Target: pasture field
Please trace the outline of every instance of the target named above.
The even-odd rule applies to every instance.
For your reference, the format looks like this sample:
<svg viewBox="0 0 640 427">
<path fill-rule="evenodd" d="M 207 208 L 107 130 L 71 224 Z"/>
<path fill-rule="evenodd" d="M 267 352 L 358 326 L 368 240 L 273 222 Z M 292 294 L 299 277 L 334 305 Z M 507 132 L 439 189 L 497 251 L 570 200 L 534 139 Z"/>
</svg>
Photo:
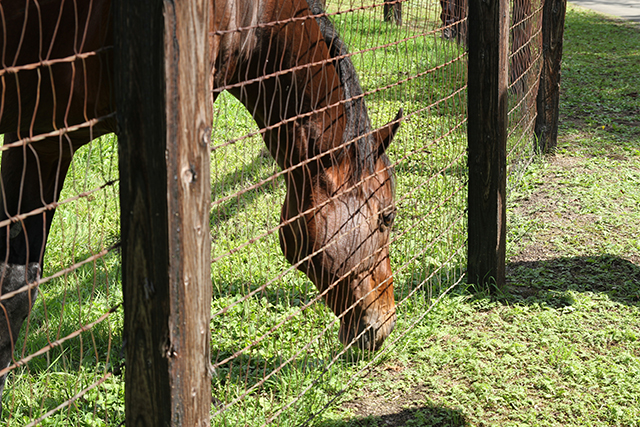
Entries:
<svg viewBox="0 0 640 427">
<path fill-rule="evenodd" d="M 345 350 L 337 339 L 339 326 L 334 315 L 323 303 L 311 304 L 318 299 L 315 287 L 305 276 L 291 268 L 281 254 L 277 234 L 270 232 L 279 224 L 280 208 L 286 191 L 282 179 L 271 179 L 277 169 L 259 137 L 243 138 L 256 127 L 245 109 L 233 98 L 224 94 L 216 102 L 220 112 L 214 124 L 214 140 L 225 146 L 214 150 L 212 158 L 213 208 L 212 212 L 213 264 L 212 356 L 214 369 L 214 425 L 262 425 L 269 422 L 284 426 L 301 425 L 340 396 L 345 386 L 358 384 L 358 379 L 389 353 L 391 347 L 375 355 L 364 354 L 351 348 Z M 391 252 L 399 320 L 392 341 L 408 332 L 444 290 L 463 278 L 465 250 L 466 161 L 464 67 L 462 48 L 439 38 L 441 34 L 416 18 L 410 25 L 399 27 L 382 21 L 380 8 L 333 15 L 332 19 L 349 48 L 363 88 L 374 127 L 383 126 L 402 107 L 406 118 L 388 151 L 397 175 L 398 216 L 393 227 Z M 328 13 L 344 10 L 345 6 L 329 2 Z M 420 16 L 425 20 L 425 11 L 420 9 Z"/>
<path fill-rule="evenodd" d="M 342 347 L 337 338 L 338 323 L 328 308 L 319 300 L 314 286 L 305 276 L 290 267 L 280 251 L 276 228 L 285 192 L 284 183 L 259 136 L 245 136 L 258 130 L 247 111 L 233 98 L 223 93 L 216 103 L 212 139 L 212 281 L 214 297 L 212 304 L 213 425 L 261 425 L 271 420 L 278 425 L 299 425 L 336 399 L 345 386 L 354 385 L 390 350 L 371 355 Z M 406 117 L 389 152 L 397 173 L 398 217 L 394 226 L 391 248 L 399 318 L 393 340 L 400 340 L 421 319 L 444 289 L 463 279 L 465 249 L 466 157 L 464 130 L 466 100 L 463 50 L 441 38 L 432 18 L 437 14 L 436 3 L 405 8 L 406 25 L 400 28 L 382 22 L 380 8 L 336 15 L 332 18 L 349 47 L 365 93 L 374 127 L 390 121 L 401 107 Z M 3 400 L 7 426 L 44 425 L 118 426 L 124 420 L 124 380 L 120 267 L 118 250 L 119 224 L 117 140 L 107 135 L 77 152 L 62 195 L 63 200 L 104 185 L 104 189 L 58 208 L 46 253 L 44 278 L 116 245 L 108 255 L 43 284 L 27 328 L 23 328 L 16 355 L 22 358 L 56 342 L 52 349 L 10 373 Z M 112 314 L 76 338 L 56 343 L 111 310 Z M 329 10 L 334 12 L 345 6 L 329 3 Z M 101 384 L 91 386 L 102 377 L 107 377 Z"/>
<path fill-rule="evenodd" d="M 291 269 L 279 250 L 276 228 L 285 191 L 282 179 L 258 136 L 243 138 L 257 128 L 244 108 L 224 93 L 215 104 L 212 163 L 212 363 L 214 367 L 212 426 L 301 425 L 318 413 L 308 424 L 316 426 L 638 425 L 640 386 L 640 248 L 637 231 L 640 227 L 640 101 L 637 96 L 640 55 L 640 31 L 575 8 L 568 9 L 563 78 L 563 127 L 558 156 L 533 162 L 511 193 L 509 233 L 509 288 L 497 297 L 464 286 L 465 252 L 466 163 L 464 65 L 461 48 L 432 31 L 439 13 L 436 2 L 405 8 L 405 25 L 399 28 L 381 22 L 380 13 L 337 14 L 332 18 L 349 47 L 363 87 L 374 126 L 385 124 L 401 106 L 407 117 L 389 151 L 397 176 L 398 215 L 392 234 L 391 253 L 399 321 L 384 350 L 372 356 L 339 344 L 335 317 L 323 303 L 310 304 L 318 295 L 307 277 Z M 119 253 L 115 250 L 99 260 L 44 284 L 30 320 L 27 341 L 22 333 L 16 354 L 28 355 L 114 309 L 109 318 L 11 373 L 3 397 L 6 425 L 25 426 L 106 375 L 108 379 L 40 423 L 45 426 L 120 426 L 124 418 L 124 377 Z M 58 210 L 46 254 L 45 277 L 119 242 L 118 182 Z M 117 179 L 117 140 L 107 135 L 77 153 L 62 199 Z M 345 6 L 329 0 L 328 11 L 344 10 Z M 449 61 L 449 66 L 426 71 Z M 384 50 L 367 50 L 385 44 Z"/>
</svg>

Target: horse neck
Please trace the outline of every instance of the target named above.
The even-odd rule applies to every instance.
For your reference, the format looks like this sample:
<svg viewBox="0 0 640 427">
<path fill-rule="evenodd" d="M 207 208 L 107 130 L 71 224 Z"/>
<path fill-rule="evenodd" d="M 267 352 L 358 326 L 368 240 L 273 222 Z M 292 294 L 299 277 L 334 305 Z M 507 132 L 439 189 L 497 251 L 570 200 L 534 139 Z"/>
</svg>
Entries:
<svg viewBox="0 0 640 427">
<path fill-rule="evenodd" d="M 247 108 L 263 131 L 265 141 L 271 153 L 282 168 L 287 169 L 307 159 L 326 153 L 333 153 L 340 150 L 346 123 L 345 107 L 342 101 L 344 97 L 339 75 L 316 20 L 312 18 L 287 22 L 288 18 L 309 16 L 307 0 L 285 0 L 277 2 L 270 1 L 258 2 L 240 1 L 242 8 L 253 8 L 243 16 L 258 16 L 258 23 L 267 23 L 277 21 L 282 23 L 254 28 L 250 30 L 225 34 L 219 41 L 214 86 L 221 88 L 227 87 Z M 247 27 L 238 14 L 233 25 L 239 28 Z"/>
</svg>

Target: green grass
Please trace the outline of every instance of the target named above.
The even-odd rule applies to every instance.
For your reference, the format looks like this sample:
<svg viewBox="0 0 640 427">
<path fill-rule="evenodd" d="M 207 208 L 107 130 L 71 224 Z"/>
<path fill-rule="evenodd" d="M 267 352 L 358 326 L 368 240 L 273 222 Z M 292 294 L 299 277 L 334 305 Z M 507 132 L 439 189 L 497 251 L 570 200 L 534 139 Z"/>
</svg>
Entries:
<svg viewBox="0 0 640 427">
<path fill-rule="evenodd" d="M 59 340 L 64 342 L 10 373 L 3 397 L 6 426 L 24 426 L 76 395 L 110 372 L 120 363 L 122 312 L 118 311 L 75 338 L 64 339 L 85 325 L 93 323 L 122 301 L 119 253 L 113 251 L 93 261 L 90 258 L 119 242 L 119 209 L 117 176 L 117 140 L 112 134 L 94 141 L 76 154 L 65 183 L 65 187 L 60 199 L 65 200 L 90 191 L 89 196 L 61 205 L 57 210 L 47 247 L 43 277 L 49 277 L 77 262 L 83 265 L 41 285 L 39 295 L 28 322 L 28 329 L 24 326 L 16 348 L 15 359 L 32 354 Z M 47 426 L 77 425 L 88 426 L 117 425 L 124 416 L 124 381 L 120 378 L 110 377 L 65 408 L 44 419 L 40 425 Z M 103 190 L 91 191 L 103 185 Z"/>
<path fill-rule="evenodd" d="M 278 223 L 285 190 L 282 178 L 271 178 L 278 170 L 259 137 L 244 138 L 213 151 L 211 159 L 212 199 L 212 273 L 213 297 L 211 321 L 214 407 L 213 425 L 259 425 L 272 418 L 280 425 L 299 425 L 340 395 L 346 383 L 363 375 L 372 356 L 352 349 L 345 351 L 338 341 L 336 318 L 323 303 L 311 303 L 318 298 L 316 289 L 304 275 L 291 268 L 282 255 L 276 233 L 268 234 Z M 389 26 L 365 13 L 338 14 L 335 21 L 350 49 L 363 86 L 374 126 L 384 125 L 402 106 L 406 118 L 389 152 L 397 173 L 399 214 L 394 227 L 392 254 L 399 313 L 396 338 L 412 328 L 416 313 L 425 312 L 439 293 L 461 277 L 464 266 L 466 158 L 464 137 L 465 93 L 456 93 L 465 83 L 462 48 L 442 40 L 424 24 L 426 15 L 435 16 L 435 1 L 428 10 L 407 8 L 404 27 Z M 104 322 L 58 346 L 11 373 L 3 399 L 8 426 L 23 426 L 63 403 L 107 374 L 109 379 L 43 421 L 41 425 L 118 425 L 123 420 L 122 309 L 118 309 Z M 31 316 L 27 339 L 20 338 L 18 356 L 30 354 L 94 321 L 121 301 L 119 255 L 117 251 L 44 284 Z M 45 276 L 82 261 L 119 241 L 118 183 L 58 208 L 47 250 Z M 61 199 L 71 197 L 117 179 L 117 149 L 114 137 L 104 137 L 77 153 Z M 233 98 L 224 93 L 216 103 L 212 137 L 214 145 L 223 145 L 258 129 L 246 110 Z M 456 59 L 451 65 L 429 72 L 434 66 Z M 389 44 L 384 50 L 368 50 L 380 44 Z M 229 409 L 217 414 L 222 405 L 229 405 Z M 241 349 L 241 354 L 225 361 Z"/>
<path fill-rule="evenodd" d="M 640 245 L 638 240 L 640 195 L 639 189 L 640 105 L 636 92 L 639 85 L 637 71 L 640 67 L 640 32 L 637 27 L 570 6 L 567 14 L 562 81 L 560 137 L 556 156 L 535 159 L 510 191 L 507 288 L 498 296 L 461 289 L 444 297 L 430 315 L 356 388 L 343 398 L 342 403 L 328 412 L 314 425 L 327 427 L 372 426 L 639 426 L 640 367 Z"/>
</svg>

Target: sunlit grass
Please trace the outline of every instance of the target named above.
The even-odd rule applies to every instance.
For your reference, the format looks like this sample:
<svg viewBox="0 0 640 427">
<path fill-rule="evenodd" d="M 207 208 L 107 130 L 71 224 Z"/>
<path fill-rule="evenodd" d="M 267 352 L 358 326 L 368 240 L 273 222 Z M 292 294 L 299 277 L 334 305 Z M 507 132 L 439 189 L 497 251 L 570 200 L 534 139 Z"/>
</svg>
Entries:
<svg viewBox="0 0 640 427">
<path fill-rule="evenodd" d="M 214 425 L 261 425 L 271 419 L 279 425 L 300 425 L 339 395 L 346 384 L 360 376 L 374 356 L 351 349 L 345 352 L 337 339 L 337 324 L 334 316 L 324 304 L 307 305 L 318 297 L 314 285 L 302 274 L 292 269 L 281 254 L 276 233 L 268 234 L 278 223 L 285 190 L 282 179 L 269 180 L 277 169 L 258 137 L 242 138 L 246 133 L 258 130 L 244 109 L 230 96 L 223 94 L 216 103 L 218 115 L 214 124 L 213 145 L 219 147 L 212 155 L 212 180 L 214 207 L 211 217 L 214 258 L 222 257 L 212 265 L 212 278 L 214 287 L 212 356 L 214 365 Z M 391 251 L 399 319 L 392 340 L 414 328 L 418 316 L 428 310 L 433 300 L 462 277 L 465 257 L 466 143 L 464 119 L 466 108 L 464 57 L 460 46 L 440 39 L 440 34 L 413 27 L 398 27 L 384 23 L 368 11 L 335 15 L 333 21 L 348 45 L 364 91 L 373 125 L 379 127 L 393 118 L 401 107 L 406 118 L 388 152 L 397 176 L 398 216 L 393 229 Z M 215 199 L 232 195 L 243 190 L 241 195 L 219 204 Z M 256 237 L 256 242 L 234 251 L 238 246 Z M 451 65 L 429 72 L 433 67 L 450 61 Z M 386 49 L 368 50 L 383 44 L 390 44 Z M 263 289 L 247 299 L 247 293 Z M 377 357 L 388 358 L 383 351 Z"/>
</svg>

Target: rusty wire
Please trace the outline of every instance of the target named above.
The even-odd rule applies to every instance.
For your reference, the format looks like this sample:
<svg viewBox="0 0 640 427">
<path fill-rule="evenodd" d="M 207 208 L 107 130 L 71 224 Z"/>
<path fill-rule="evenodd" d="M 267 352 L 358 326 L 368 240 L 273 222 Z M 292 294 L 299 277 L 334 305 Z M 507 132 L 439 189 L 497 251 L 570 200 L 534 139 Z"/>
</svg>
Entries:
<svg viewBox="0 0 640 427">
<path fill-rule="evenodd" d="M 536 100 L 542 63 L 542 12 L 545 0 L 511 0 L 512 18 L 510 28 L 510 53 L 509 58 L 511 80 L 509 86 L 509 110 L 508 114 L 509 122 L 507 155 L 509 172 L 508 177 L 508 190 L 513 189 L 520 180 L 524 172 L 535 156 L 535 141 L 533 135 L 533 127 L 537 116 L 536 107 Z"/>
<path fill-rule="evenodd" d="M 219 358 L 214 354 L 215 362 L 212 366 L 217 370 L 226 366 L 231 370 L 234 365 L 239 369 L 237 385 L 242 389 L 235 395 L 217 405 L 214 417 L 231 410 L 236 411 L 243 405 L 243 401 L 258 393 L 278 376 L 291 368 L 299 358 L 305 359 L 307 354 L 315 354 L 317 345 L 326 333 L 330 333 L 343 315 L 335 317 L 307 339 L 300 342 L 297 350 L 274 365 L 255 359 L 255 352 L 274 335 L 287 328 L 288 323 L 311 309 L 336 283 L 339 278 L 328 288 L 310 297 L 283 317 L 244 345 Z M 319 385 L 328 374 L 350 350 L 353 342 L 344 348 L 333 351 L 329 359 L 313 374 L 309 373 L 310 382 L 294 396 L 277 406 L 261 425 L 273 423 L 285 414 L 289 414 L 305 397 L 306 392 Z M 221 207 L 235 200 L 240 210 L 243 197 L 253 194 L 269 185 L 275 187 L 278 179 L 300 167 L 320 159 L 318 155 L 286 169 L 253 180 L 234 191 L 213 198 L 212 207 Z M 315 206 L 279 224 L 273 224 L 243 240 L 239 239 L 229 249 L 217 252 L 213 258 L 214 265 L 240 253 L 244 253 L 254 245 L 273 236 L 284 227 L 308 214 L 318 211 L 326 204 L 331 203 L 330 199 L 319 205 Z M 241 293 L 228 304 L 214 310 L 214 317 L 224 315 L 248 303 L 274 287 L 295 269 L 296 265 L 286 267 L 277 274 Z M 455 63 L 454 59 L 435 67 L 416 73 L 410 73 L 386 84 L 365 88 L 362 98 L 368 99 L 389 93 L 393 90 L 401 93 L 408 84 L 445 69 Z M 440 239 L 448 240 L 453 228 L 463 226 L 466 216 L 462 209 L 450 223 L 443 224 L 441 231 L 424 243 L 424 247 L 395 267 L 399 274 L 410 269 L 423 255 L 428 254 L 432 245 Z M 397 306 L 401 307 L 423 289 L 430 295 L 435 291 L 432 281 L 436 275 L 441 274 L 445 265 L 461 255 L 465 247 L 465 241 L 451 249 L 451 254 L 412 289 L 399 292 L 404 297 L 397 299 Z M 444 172 L 466 161 L 464 151 L 452 156 L 450 162 L 433 171 L 433 175 L 398 195 L 396 202 L 400 210 L 425 188 L 432 186 Z M 294 121 L 310 116 L 317 111 L 289 118 L 263 128 L 224 138 L 222 142 L 214 142 L 212 152 L 247 143 L 255 137 L 259 137 L 269 130 L 274 130 Z M 394 158 L 390 167 L 401 168 L 419 154 L 438 149 L 438 141 L 442 141 L 464 128 L 466 117 L 442 131 L 442 135 L 416 150 L 410 150 Z M 355 49 L 341 56 L 355 59 L 370 52 L 400 45 L 424 35 L 420 33 Z M 463 86 L 444 98 L 435 101 L 424 107 L 408 110 L 404 120 L 421 120 L 421 113 L 432 112 L 467 89 Z M 435 202 L 432 208 L 422 213 L 423 218 L 439 214 L 455 198 L 464 193 L 467 184 L 464 180 L 446 196 Z M 389 243 L 390 247 L 398 245 L 418 231 L 421 225 L 419 220 L 394 233 Z M 246 81 L 253 84 L 269 78 L 278 78 L 296 70 L 303 70 L 329 62 L 325 61 L 309 64 L 299 64 L 289 69 Z M 411 325 L 403 330 L 359 371 L 359 376 L 405 335 L 411 332 Z M 536 90 L 534 86 L 528 86 L 523 96 L 509 106 L 513 117 L 521 105 L 530 105 L 531 95 L 535 96 Z M 534 74 L 540 55 L 539 50 L 531 65 L 509 85 L 513 88 L 521 81 L 532 78 L 528 74 Z M 345 9 L 322 15 L 335 17 L 357 12 L 369 7 L 356 8 L 346 5 Z M 441 298 L 465 277 L 463 273 L 455 276 L 451 286 L 434 295 L 436 299 Z M 515 136 L 515 128 L 531 121 L 528 116 L 519 118 L 509 130 L 509 136 Z M 511 52 L 511 57 L 516 58 L 527 49 L 530 41 Z M 314 256 L 329 248 L 323 247 L 298 261 L 298 265 L 308 261 Z M 342 394 L 357 378 L 351 376 L 337 395 Z M 455 23 L 428 30 L 430 34 L 436 34 L 444 28 L 452 28 Z M 243 86 L 243 82 L 219 88 L 219 90 Z M 513 25 L 534 20 L 533 16 L 528 16 Z M 415 325 L 428 314 L 428 310 L 411 324 Z M 338 152 L 343 146 L 331 148 L 329 152 Z M 540 30 L 533 31 L 532 38 L 538 37 Z M 345 104 L 351 101 L 345 98 L 337 103 Z M 328 110 L 337 104 L 331 104 L 320 110 Z M 521 134 L 516 145 L 527 137 Z M 335 397 L 321 407 L 327 408 Z M 464 52 L 456 61 L 465 60 Z M 525 126 L 524 134 L 530 133 L 530 128 Z M 365 183 L 355 183 L 351 188 Z"/>
<path fill-rule="evenodd" d="M 394 80 L 365 87 L 362 94 L 330 104 L 305 114 L 285 119 L 260 129 L 225 138 L 221 144 L 214 141 L 211 147 L 213 157 L 229 148 L 242 149 L 243 144 L 251 144 L 253 138 L 362 98 L 382 109 L 384 102 L 412 105 L 406 110 L 402 126 L 417 130 L 422 122 L 435 119 L 424 142 L 403 150 L 400 147 L 393 154 L 388 170 L 401 170 L 430 153 L 447 159 L 435 164 L 430 175 L 406 186 L 402 181 L 408 180 L 408 173 L 399 174 L 402 192 L 397 194 L 396 203 L 401 211 L 409 207 L 422 193 L 436 194 L 427 209 L 418 212 L 416 218 L 403 222 L 403 229 L 396 229 L 385 247 L 379 248 L 361 261 L 375 258 L 383 250 L 400 247 L 415 235 L 419 235 L 431 217 L 445 217 L 437 222 L 438 228 L 421 241 L 421 249 L 401 254 L 401 260 L 393 262 L 398 286 L 395 299 L 399 311 L 414 299 L 427 295 L 430 302 L 424 311 L 404 319 L 402 326 L 375 356 L 347 380 L 336 396 L 320 405 L 325 408 L 374 366 L 378 359 L 388 353 L 425 318 L 438 301 L 464 279 L 464 269 L 458 266 L 467 242 L 452 236 L 464 227 L 467 212 L 458 206 L 465 192 L 468 180 L 463 176 L 442 190 L 437 183 L 467 162 L 465 149 L 443 153 L 465 130 L 466 112 L 455 104 L 464 105 L 467 85 L 463 83 L 452 88 L 451 92 L 417 106 L 406 99 L 412 84 L 454 84 L 456 78 L 460 79 L 467 53 L 462 50 L 448 57 L 435 53 L 441 63 L 420 70 L 412 70 Z M 372 290 L 359 297 L 342 314 L 317 324 L 306 340 L 297 343 L 297 349 L 291 355 L 284 354 L 279 362 L 268 366 L 266 358 L 263 369 L 252 370 L 253 351 L 261 351 L 261 346 L 277 334 L 286 331 L 292 321 L 317 310 L 317 303 L 323 300 L 342 278 L 346 278 L 359 267 L 354 265 L 323 290 L 291 307 L 275 323 L 229 354 L 213 352 L 212 370 L 228 369 L 230 374 L 234 363 L 241 366 L 237 386 L 243 389 L 217 406 L 214 416 L 221 415 L 257 393 L 298 361 L 305 361 L 310 353 L 327 357 L 326 362 L 316 370 L 302 371 L 310 380 L 300 391 L 265 415 L 264 425 L 272 423 L 304 399 L 307 392 L 317 385 L 351 352 L 357 338 L 368 332 L 364 330 L 344 347 L 335 347 L 335 327 L 349 311 L 371 294 Z M 436 21 L 424 25 L 424 30 L 409 32 L 410 24 L 397 33 L 398 37 L 380 42 L 374 41 L 365 46 L 351 49 L 349 53 L 306 64 L 214 89 L 216 93 L 278 78 L 345 59 L 356 61 L 379 51 L 408 49 L 409 44 L 431 37 L 435 40 L 446 29 L 450 29 L 467 20 L 461 16 L 455 23 L 445 25 Z M 222 177 L 232 183 L 221 182 L 221 195 L 213 194 L 211 209 L 226 209 L 226 204 L 236 201 L 238 204 L 270 185 L 274 187 L 288 174 L 313 163 L 328 155 L 337 154 L 354 139 L 244 186 L 237 171 L 222 172 Z M 535 74 L 538 73 L 541 48 L 524 71 L 509 84 L 512 91 L 525 81 L 526 90 L 510 103 L 510 137 L 515 141 L 510 145 L 509 159 L 521 154 L 530 136 L 532 119 L 529 113 L 518 115 L 524 106 L 531 107 L 531 96 L 536 97 Z M 227 262 L 238 277 L 231 280 L 244 281 L 241 268 L 234 268 L 234 257 L 247 251 L 260 251 L 253 248 L 271 239 L 285 227 L 308 215 L 315 215 L 338 198 L 337 194 L 276 225 L 270 223 L 243 241 L 243 236 L 237 238 L 228 250 L 214 248 L 212 267 Z M 214 321 L 250 303 L 269 289 L 279 287 L 290 278 L 297 268 L 315 256 L 332 250 L 341 237 L 348 237 L 350 230 L 340 231 L 335 240 L 288 265 L 236 298 L 230 291 L 228 296 L 219 293 L 216 298 L 230 301 L 212 311 Z M 283 18 L 253 26 L 214 30 L 210 36 L 238 33 L 325 17 L 333 19 L 363 16 L 370 23 L 379 18 L 379 12 L 386 3 L 363 4 L 355 8 L 353 4 L 330 5 L 335 9 L 311 16 Z M 45 203 L 42 207 L 0 221 L 0 227 L 9 227 L 53 209 L 80 201 L 90 201 L 93 195 L 117 184 L 116 178 L 89 189 L 75 193 L 60 202 Z M 0 296 L 0 302 L 42 284 L 64 277 L 82 267 L 114 252 L 119 243 L 106 245 L 100 251 L 51 275 Z M 0 375 L 25 365 L 54 348 L 74 339 L 114 314 L 115 306 L 92 322 L 87 323 L 74 332 L 49 342 L 49 344 L 0 371 Z M 3 152 L 12 148 L 27 147 L 46 138 L 56 137 L 87 128 L 89 129 L 114 117 L 113 114 L 70 125 L 40 135 L 32 135 L 2 147 Z M 100 54 L 111 47 L 31 64 L 13 65 L 0 70 L 0 78 L 61 63 L 74 63 Z M 35 425 L 61 409 L 71 405 L 93 388 L 97 387 L 112 376 L 106 371 L 88 387 L 31 421 Z M 432 270 L 423 259 L 441 242 L 447 242 L 446 253 Z M 433 5 L 402 0 L 398 3 L 409 9 L 409 18 L 404 22 L 421 19 L 427 15 L 412 15 L 412 4 L 424 8 L 435 17 Z M 531 33 L 531 38 L 510 53 L 513 62 L 539 38 L 539 27 Z M 511 25 L 512 32 L 518 26 L 536 22 L 542 6 Z M 373 179 L 372 175 L 346 187 L 346 192 L 366 185 Z M 415 285 L 409 279 L 413 270 L 423 268 L 424 277 L 421 276 Z M 450 110 L 456 117 L 452 120 L 436 120 Z M 437 39 L 434 45 L 444 51 L 452 48 Z M 445 286 L 441 290 L 436 284 L 446 275 Z M 376 218 L 368 218 L 364 222 L 370 226 L 375 224 Z M 328 342 L 320 351 L 317 348 L 323 339 Z M 214 272 L 214 284 L 227 279 L 217 279 Z M 404 136 L 404 143 L 409 143 L 411 136 Z M 452 264 L 452 278 L 446 270 Z M 377 17 L 362 15 L 368 13 L 378 13 Z M 215 331 L 212 333 L 224 335 L 225 331 Z M 416 62 L 423 58 L 415 54 Z M 218 221 L 214 214 L 212 220 L 216 224 Z M 405 277 L 405 285 L 398 278 Z"/>
</svg>

